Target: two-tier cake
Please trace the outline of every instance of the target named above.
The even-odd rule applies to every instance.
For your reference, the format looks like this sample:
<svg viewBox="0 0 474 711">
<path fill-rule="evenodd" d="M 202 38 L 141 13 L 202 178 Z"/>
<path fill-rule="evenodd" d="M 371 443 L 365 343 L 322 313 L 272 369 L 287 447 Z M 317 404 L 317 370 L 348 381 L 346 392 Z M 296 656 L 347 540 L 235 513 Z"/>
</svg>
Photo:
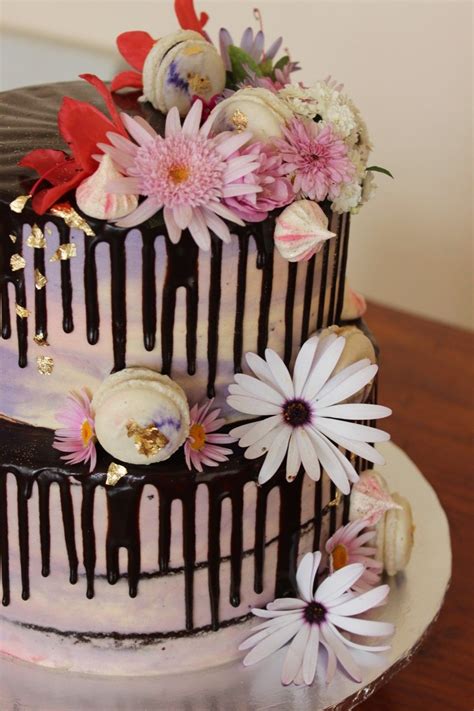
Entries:
<svg viewBox="0 0 474 711">
<path fill-rule="evenodd" d="M 341 87 L 329 79 L 308 87 L 292 81 L 298 63 L 279 55 L 280 39 L 267 48 L 262 31 L 246 30 L 239 46 L 221 29 L 219 48 L 212 43 L 190 1 L 175 0 L 181 31 L 156 40 L 143 31 L 120 35 L 118 47 L 133 69 L 116 76 L 110 89 L 94 75 L 83 75 L 82 81 L 17 89 L 1 95 L 0 223 L 2 324 L 0 483 L 0 535 L 2 572 L 1 653 L 46 666 L 100 674 L 159 674 L 222 664 L 252 647 L 245 663 L 253 663 L 293 639 L 282 680 L 311 683 L 318 660 L 318 637 L 328 653 L 328 676 L 336 659 L 356 679 L 357 671 L 348 651 L 350 633 L 387 637 L 392 626 L 356 617 L 384 601 L 389 587 L 379 584 L 383 567 L 392 575 L 404 566 L 410 551 L 411 519 L 407 502 L 387 491 L 384 479 L 370 468 L 384 461 L 372 444 L 389 438 L 373 424 L 391 412 L 377 403 L 377 346 L 362 320 L 365 303 L 345 284 L 350 218 L 368 198 L 377 166 L 367 167 L 371 147 L 364 121 Z M 255 629 L 252 612 L 269 619 Z"/>
</svg>

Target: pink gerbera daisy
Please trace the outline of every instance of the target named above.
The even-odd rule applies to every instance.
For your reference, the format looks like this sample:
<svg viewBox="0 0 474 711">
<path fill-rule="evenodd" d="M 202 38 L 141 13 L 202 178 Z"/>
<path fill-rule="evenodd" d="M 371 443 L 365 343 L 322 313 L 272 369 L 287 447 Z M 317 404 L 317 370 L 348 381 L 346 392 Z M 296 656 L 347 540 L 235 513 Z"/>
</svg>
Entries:
<svg viewBox="0 0 474 711">
<path fill-rule="evenodd" d="M 181 126 L 178 109 L 174 106 L 167 114 L 164 137 L 158 135 L 142 117 L 122 116 L 125 127 L 136 143 L 109 131 L 107 137 L 113 145 L 100 144 L 99 148 L 110 155 L 127 176 L 112 181 L 108 187 L 109 192 L 141 195 L 146 198 L 134 211 L 116 223 L 122 227 L 131 227 L 141 223 L 163 208 L 165 222 L 171 242 L 178 243 L 183 229 L 188 229 L 200 248 L 208 250 L 210 246 L 210 230 L 225 242 L 231 241 L 229 228 L 222 218 L 243 225 L 242 221 L 235 212 L 223 203 L 223 199 L 258 192 L 262 189 L 258 185 L 242 182 L 241 178 L 259 166 L 253 155 L 233 156 L 251 137 L 251 132 L 233 133 L 222 133 L 210 139 L 209 134 L 214 118 L 209 118 L 200 129 L 203 103 L 196 100 Z"/>
<path fill-rule="evenodd" d="M 95 467 L 97 457 L 95 444 L 96 440 L 95 427 L 90 395 L 85 388 L 78 392 L 73 392 L 68 395 L 66 405 L 56 415 L 57 420 L 65 426 L 55 430 L 54 449 L 68 453 L 60 458 L 71 464 L 84 463 L 90 462 L 89 472 L 92 472 Z"/>
<path fill-rule="evenodd" d="M 280 139 L 276 142 L 285 164 L 285 173 L 294 175 L 294 187 L 295 193 L 301 193 L 313 200 L 321 201 L 328 197 L 332 199 L 338 196 L 342 184 L 350 182 L 353 176 L 354 168 L 347 154 L 347 148 L 343 140 L 336 135 L 330 125 L 322 125 L 311 120 L 303 118 L 294 118 L 284 129 L 284 139 Z"/>
<path fill-rule="evenodd" d="M 190 417 L 191 421 L 189 434 L 184 446 L 186 464 L 190 470 L 194 468 L 199 472 L 203 472 L 203 464 L 210 466 L 215 466 L 220 462 L 227 461 L 228 455 L 232 454 L 232 450 L 219 445 L 233 443 L 236 439 L 225 433 L 218 434 L 217 432 L 225 423 L 225 419 L 219 417 L 221 409 L 210 410 L 213 399 L 201 405 L 195 404 L 190 411 Z"/>
<path fill-rule="evenodd" d="M 330 572 L 332 573 L 352 563 L 360 563 L 364 565 L 365 571 L 352 588 L 358 592 L 363 592 L 378 584 L 382 570 L 382 563 L 374 559 L 376 548 L 365 545 L 375 537 L 375 530 L 366 530 L 369 524 L 366 520 L 362 519 L 350 523 L 339 528 L 326 543 L 326 551 L 329 555 Z"/>
</svg>

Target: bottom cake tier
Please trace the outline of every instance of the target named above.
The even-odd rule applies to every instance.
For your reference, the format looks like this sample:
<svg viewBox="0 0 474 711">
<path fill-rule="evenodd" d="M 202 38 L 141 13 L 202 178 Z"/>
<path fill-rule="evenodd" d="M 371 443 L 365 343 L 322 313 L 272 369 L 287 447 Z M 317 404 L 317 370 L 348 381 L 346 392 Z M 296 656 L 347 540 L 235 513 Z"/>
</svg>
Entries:
<svg viewBox="0 0 474 711">
<path fill-rule="evenodd" d="M 0 454 L 0 529 L 3 595 L 0 652 L 49 667 L 99 674 L 155 674 L 197 669 L 227 662 L 238 655 L 237 647 L 246 630 L 250 610 L 293 591 L 297 557 L 319 547 L 347 516 L 348 497 L 339 497 L 325 473 L 318 483 L 301 473 L 294 482 L 287 483 L 283 469 L 262 487 L 256 481 L 261 462 L 246 460 L 237 446 L 229 462 L 200 474 L 189 472 L 180 454 L 163 463 L 147 467 L 127 465 L 128 472 L 114 487 L 106 484 L 110 457 L 102 450 L 94 474 L 88 475 L 84 467 L 63 467 L 52 447 L 53 431 L 2 420 Z M 355 459 L 359 472 L 367 463 Z"/>
</svg>

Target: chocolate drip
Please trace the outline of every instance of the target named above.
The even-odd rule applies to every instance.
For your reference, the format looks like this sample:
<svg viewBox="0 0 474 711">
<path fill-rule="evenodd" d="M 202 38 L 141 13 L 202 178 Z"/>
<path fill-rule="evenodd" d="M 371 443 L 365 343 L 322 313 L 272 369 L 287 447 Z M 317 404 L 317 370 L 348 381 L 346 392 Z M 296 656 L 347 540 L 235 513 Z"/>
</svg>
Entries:
<svg viewBox="0 0 474 711">
<path fill-rule="evenodd" d="M 44 288 L 38 289 L 35 288 L 35 334 L 43 337 L 47 340 L 47 286 L 42 287 Z M 39 271 L 42 275 L 46 276 L 45 257 L 44 248 L 34 248 L 33 253 L 34 269 Z M 71 313 L 71 324 L 72 322 L 72 312 L 71 305 L 69 305 Z M 45 227 L 43 223 L 40 224 L 44 232 Z M 63 319 L 63 329 L 64 327 L 64 317 Z"/>
<path fill-rule="evenodd" d="M 329 513 L 329 532 L 332 536 L 336 530 L 337 526 L 337 506 L 331 506 Z M 335 499 L 337 492 L 337 487 L 331 480 L 330 485 L 330 501 L 333 501 Z"/>
<path fill-rule="evenodd" d="M 127 476 L 120 487 L 106 487 L 108 514 L 108 527 L 106 541 L 107 580 L 111 584 L 115 584 L 120 576 L 119 565 L 119 548 L 125 548 L 128 553 L 128 581 L 130 597 L 136 597 L 137 593 L 140 570 L 140 546 L 139 513 L 140 502 L 143 489 L 143 481 L 130 481 Z"/>
<path fill-rule="evenodd" d="M 284 479 L 280 485 L 280 497 L 279 536 L 275 593 L 276 598 L 283 597 L 295 590 L 295 583 L 296 565 L 300 533 L 300 527 L 298 523 L 301 518 L 301 498 L 303 477 L 301 471 L 294 481 L 289 482 Z"/>
<path fill-rule="evenodd" d="M 60 260 L 61 280 L 61 287 L 63 314 L 63 329 L 65 333 L 69 333 L 73 331 L 74 327 L 72 309 L 72 294 L 71 267 L 69 260 Z M 56 224 L 58 230 L 59 244 L 70 243 L 71 233 L 69 229 L 63 221 L 59 220 Z"/>
<path fill-rule="evenodd" d="M 268 237 L 273 234 L 273 224 L 262 223 L 260 226 L 260 232 L 256 241 L 258 253 L 257 256 L 257 267 L 262 269 L 262 280 L 260 304 L 260 310 L 258 322 L 258 330 L 257 351 L 260 356 L 263 356 L 268 343 L 269 327 L 269 320 L 272 290 L 273 280 L 273 240 Z"/>
<path fill-rule="evenodd" d="M 38 478 L 39 500 L 39 515 L 40 535 L 41 557 L 41 573 L 43 577 L 48 577 L 50 573 L 50 540 L 51 536 L 50 529 L 50 510 L 49 506 L 50 500 L 50 488 L 51 482 L 49 478 L 43 477 L 41 473 Z"/>
<path fill-rule="evenodd" d="M 19 546 L 22 590 L 22 599 L 27 600 L 30 595 L 29 570 L 29 526 L 28 501 L 31 496 L 34 479 L 25 475 L 19 469 L 11 469 L 17 480 L 17 498 Z"/>
<path fill-rule="evenodd" d="M 209 399 L 215 397 L 215 382 L 217 370 L 218 349 L 219 341 L 219 318 L 221 295 L 222 248 L 222 241 L 213 239 L 211 247 L 210 281 L 209 292 L 208 336 L 208 345 L 207 349 L 208 361 L 208 378 L 207 393 Z"/>
<path fill-rule="evenodd" d="M 157 319 L 156 298 L 155 265 L 156 254 L 155 247 L 155 236 L 143 233 L 142 238 L 143 242 L 142 247 L 142 303 L 143 325 L 143 334 L 144 346 L 147 351 L 151 351 L 155 348 L 156 336 Z"/>
<path fill-rule="evenodd" d="M 172 501 L 166 489 L 160 488 L 159 492 L 159 566 L 160 572 L 167 573 L 169 568 L 171 537 L 171 513 Z"/>
<path fill-rule="evenodd" d="M 255 550 L 254 589 L 257 594 L 263 592 L 263 578 L 265 554 L 265 528 L 267 512 L 267 499 L 270 485 L 266 485 L 259 487 L 257 492 L 256 513 L 255 546 Z"/>
<path fill-rule="evenodd" d="M 239 233 L 238 237 L 239 245 L 239 254 L 237 278 L 236 309 L 234 335 L 234 373 L 241 372 L 242 368 L 243 337 L 244 333 L 244 326 L 245 304 L 247 276 L 248 244 L 249 239 L 248 235 Z"/>
<path fill-rule="evenodd" d="M 11 328 L 10 307 L 8 289 L 8 281 L 4 280 L 1 286 L 1 310 L 2 326 L 1 330 L 3 339 L 9 339 L 11 336 Z"/>
<path fill-rule="evenodd" d="M 84 250 L 85 254 L 84 265 L 84 280 L 85 298 L 86 316 L 87 338 L 89 344 L 94 345 L 98 342 L 100 330 L 100 319 L 98 299 L 97 267 L 96 264 L 96 250 L 97 246 L 100 241 L 98 238 L 90 238 L 84 234 Z"/>
<path fill-rule="evenodd" d="M 162 354 L 162 372 L 169 375 L 171 373 L 174 343 L 174 331 L 177 289 L 183 286 L 186 290 L 187 317 L 186 322 L 186 341 L 188 365 L 188 371 L 191 375 L 195 372 L 197 321 L 198 289 L 198 248 L 188 231 L 184 231 L 178 244 L 174 244 L 166 238 L 166 245 L 168 261 L 165 279 L 163 288 L 161 330 Z"/>
<path fill-rule="evenodd" d="M 212 630 L 218 630 L 219 624 L 220 572 L 220 561 L 221 557 L 220 546 L 221 515 L 222 507 L 222 496 L 216 496 L 215 488 L 209 485 L 208 543 L 208 559 L 209 563 L 208 572 L 208 580 L 210 601 L 211 621 Z"/>
<path fill-rule="evenodd" d="M 311 303 L 312 299 L 314 278 L 316 259 L 316 255 L 312 255 L 314 256 L 308 261 L 307 266 L 304 297 L 303 315 L 301 333 L 301 345 L 308 339 L 309 333 L 311 309 Z"/>
<path fill-rule="evenodd" d="M 194 577 L 194 570 L 196 558 L 196 539 L 195 516 L 196 502 L 195 504 L 196 490 L 196 486 L 189 482 L 189 486 L 183 496 L 182 501 L 183 523 L 183 553 L 185 585 L 185 622 L 186 630 L 190 631 L 194 628 L 193 617 Z"/>
<path fill-rule="evenodd" d="M 337 236 L 331 241 L 335 242 L 332 266 L 330 293 L 328 312 L 327 323 L 334 323 L 336 314 L 335 310 L 337 281 L 339 265 L 339 258 L 341 243 L 341 228 L 344 229 L 345 219 L 345 215 L 341 216 L 335 213 L 332 213 L 329 227 L 330 231 L 335 232 Z"/>
<path fill-rule="evenodd" d="M 82 496 L 81 519 L 82 532 L 84 565 L 87 583 L 86 596 L 91 600 L 94 596 L 94 577 L 96 561 L 96 553 L 95 536 L 93 516 L 94 508 L 95 488 L 97 484 L 95 475 L 82 481 Z"/>
<path fill-rule="evenodd" d="M 0 556 L 2 572 L 2 604 L 7 607 L 10 602 L 10 587 L 9 564 L 9 542 L 8 519 L 7 479 L 7 469 L 2 467 L 0 479 Z"/>
<path fill-rule="evenodd" d="M 243 529 L 242 525 L 243 517 L 243 488 L 239 488 L 233 494 L 231 498 L 232 504 L 232 518 L 231 541 L 231 571 L 230 594 L 230 602 L 232 606 L 237 607 L 240 603 L 240 594 L 243 546 Z"/>
<path fill-rule="evenodd" d="M 320 546 L 322 520 L 321 516 L 322 506 L 322 480 L 321 478 L 316 482 L 315 487 L 314 522 L 314 527 L 313 550 L 319 550 Z"/>
<path fill-rule="evenodd" d="M 322 328 L 324 321 L 325 299 L 326 295 L 327 281 L 328 267 L 329 261 L 330 241 L 325 241 L 323 248 L 323 253 L 321 274 L 320 289 L 318 309 L 316 328 L 317 331 Z"/>
<path fill-rule="evenodd" d="M 285 306 L 285 333 L 284 356 L 284 361 L 287 366 L 290 363 L 292 354 L 293 338 L 293 319 L 295 295 L 297 273 L 298 263 L 288 263 L 288 278 L 286 299 Z"/>
<path fill-rule="evenodd" d="M 58 482 L 60 490 L 60 497 L 64 534 L 69 565 L 69 580 L 71 584 L 76 584 L 78 577 L 78 558 L 75 539 L 74 514 L 69 480 L 65 480 L 62 478 L 58 478 Z"/>
<path fill-rule="evenodd" d="M 339 272 L 339 278 L 338 293 L 335 316 L 335 322 L 339 324 L 341 320 L 341 316 L 343 308 L 346 274 L 348 255 L 350 224 L 350 212 L 344 215 L 345 220 L 344 223 L 344 228 L 342 234 L 342 239 L 343 243 L 342 248 L 341 262 Z"/>
<path fill-rule="evenodd" d="M 113 239 L 109 240 L 111 256 L 111 292 L 112 314 L 112 329 L 114 360 L 114 372 L 126 368 L 126 266 L 125 243 L 125 236 L 114 234 Z"/>
</svg>

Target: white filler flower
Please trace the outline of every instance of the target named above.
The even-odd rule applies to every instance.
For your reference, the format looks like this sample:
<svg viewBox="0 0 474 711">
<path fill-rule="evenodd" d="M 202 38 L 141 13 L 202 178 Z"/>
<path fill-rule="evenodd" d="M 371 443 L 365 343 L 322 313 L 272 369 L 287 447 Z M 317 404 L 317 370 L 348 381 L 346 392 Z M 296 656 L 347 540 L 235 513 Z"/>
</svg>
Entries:
<svg viewBox="0 0 474 711">
<path fill-rule="evenodd" d="M 389 416 L 392 412 L 389 408 L 371 404 L 355 404 L 343 402 L 368 384 L 375 376 L 378 366 L 365 359 L 357 361 L 336 374 L 332 375 L 344 349 L 345 338 L 333 334 L 324 339 L 310 338 L 302 347 L 297 357 L 292 377 L 282 360 L 273 350 L 267 349 L 264 359 L 250 352 L 246 356 L 247 362 L 256 377 L 243 374 L 235 374 L 235 383 L 229 386 L 228 404 L 237 411 L 265 418 L 233 428 L 231 435 L 238 437 L 240 446 L 246 448 L 245 457 L 251 459 L 266 455 L 257 479 L 262 485 L 276 473 L 287 454 L 286 477 L 290 481 L 296 477 L 302 463 L 307 474 L 314 480 L 320 479 L 321 466 L 343 494 L 349 494 L 350 483 L 358 480 L 358 474 L 346 456 L 340 451 L 340 447 L 376 464 L 384 464 L 384 458 L 369 443 L 389 440 L 389 433 L 350 420 L 372 420 Z"/>
<path fill-rule="evenodd" d="M 252 609 L 253 614 L 266 620 L 255 627 L 254 634 L 240 645 L 239 650 L 251 649 L 242 662 L 247 666 L 259 662 L 292 640 L 285 657 L 281 675 L 282 684 L 310 685 L 313 681 L 319 658 L 320 646 L 324 647 L 327 653 L 326 683 L 332 680 L 338 663 L 357 683 L 362 680 L 360 670 L 348 648 L 377 652 L 389 650 L 389 645 L 372 646 L 356 643 L 346 638 L 339 630 L 367 637 L 384 637 L 394 634 L 394 624 L 353 617 L 385 603 L 389 590 L 389 585 L 381 585 L 358 596 L 349 590 L 365 572 L 364 565 L 357 563 L 349 565 L 327 577 L 313 593 L 315 578 L 321 559 L 321 552 L 305 554 L 297 569 L 297 583 L 299 598 L 282 598 L 268 604 L 266 609 Z"/>
</svg>

